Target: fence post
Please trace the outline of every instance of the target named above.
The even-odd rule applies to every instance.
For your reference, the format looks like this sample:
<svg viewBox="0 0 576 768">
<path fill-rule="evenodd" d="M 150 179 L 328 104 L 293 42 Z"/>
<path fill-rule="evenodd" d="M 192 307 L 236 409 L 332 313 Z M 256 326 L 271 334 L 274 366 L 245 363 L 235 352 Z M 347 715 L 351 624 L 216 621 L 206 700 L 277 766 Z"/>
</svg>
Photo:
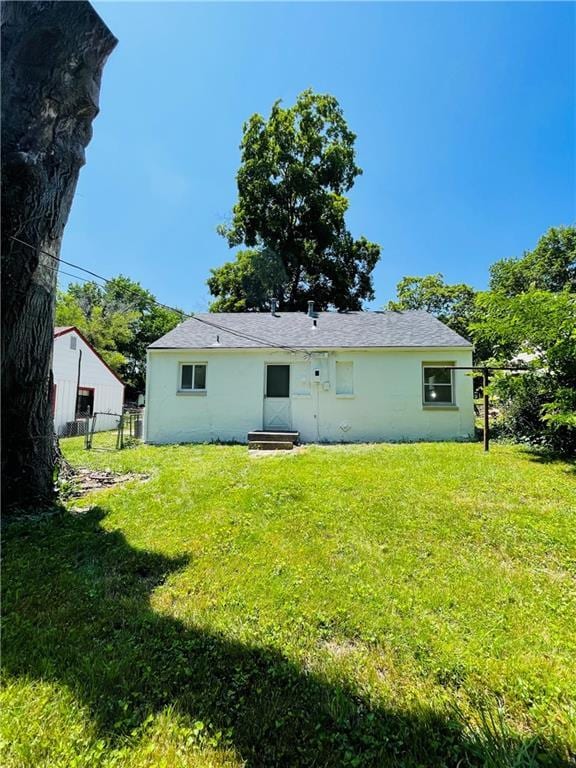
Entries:
<svg viewBox="0 0 576 768">
<path fill-rule="evenodd" d="M 94 413 L 92 417 L 92 422 L 90 432 L 90 443 L 89 447 L 92 448 L 94 432 L 95 432 L 95 427 L 96 423 L 97 413 Z"/>
<path fill-rule="evenodd" d="M 488 392 L 489 380 L 489 372 L 488 368 L 483 368 L 483 393 L 484 415 L 484 432 L 483 437 L 484 451 L 489 452 L 489 396 Z"/>
<path fill-rule="evenodd" d="M 124 416 L 125 415 L 121 414 L 119 419 L 117 431 L 116 449 L 119 450 L 123 448 L 123 436 L 124 420 Z"/>
</svg>

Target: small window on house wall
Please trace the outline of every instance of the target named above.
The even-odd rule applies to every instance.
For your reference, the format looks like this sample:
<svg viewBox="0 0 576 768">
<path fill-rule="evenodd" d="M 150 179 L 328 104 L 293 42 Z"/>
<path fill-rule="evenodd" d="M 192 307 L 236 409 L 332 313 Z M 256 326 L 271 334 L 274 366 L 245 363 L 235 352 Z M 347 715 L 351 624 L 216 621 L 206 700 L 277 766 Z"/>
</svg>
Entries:
<svg viewBox="0 0 576 768">
<path fill-rule="evenodd" d="M 71 335 L 70 338 L 70 349 L 72 350 L 76 350 L 77 348 L 77 338 L 75 335 Z"/>
<path fill-rule="evenodd" d="M 449 368 L 454 363 L 446 363 L 443 365 L 423 365 L 423 401 L 425 405 L 455 405 L 453 375 L 454 371 Z"/>
<path fill-rule="evenodd" d="M 93 415 L 94 409 L 94 388 L 78 388 L 77 393 L 77 411 L 76 418 L 84 417 Z"/>
<path fill-rule="evenodd" d="M 353 386 L 353 362 L 336 361 L 336 395 L 353 395 L 354 391 Z"/>
<path fill-rule="evenodd" d="M 204 363 L 196 363 L 192 364 L 180 364 L 179 391 L 186 392 L 206 392 L 206 373 L 207 365 Z"/>
</svg>

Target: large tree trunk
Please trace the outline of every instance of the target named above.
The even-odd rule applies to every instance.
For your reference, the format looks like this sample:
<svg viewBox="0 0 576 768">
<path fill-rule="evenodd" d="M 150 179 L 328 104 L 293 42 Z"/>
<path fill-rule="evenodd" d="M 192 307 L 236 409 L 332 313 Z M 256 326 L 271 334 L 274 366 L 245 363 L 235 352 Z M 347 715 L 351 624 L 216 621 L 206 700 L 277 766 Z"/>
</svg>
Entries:
<svg viewBox="0 0 576 768">
<path fill-rule="evenodd" d="M 60 245 L 80 170 L 85 161 L 84 149 L 91 139 L 91 124 L 98 111 L 98 99 L 102 69 L 117 41 L 88 2 L 2 2 L 2 239 L 2 495 L 7 509 L 49 503 L 53 497 L 55 457 L 49 387 L 56 281 Z M 13 237 L 34 247 L 28 248 Z"/>
</svg>

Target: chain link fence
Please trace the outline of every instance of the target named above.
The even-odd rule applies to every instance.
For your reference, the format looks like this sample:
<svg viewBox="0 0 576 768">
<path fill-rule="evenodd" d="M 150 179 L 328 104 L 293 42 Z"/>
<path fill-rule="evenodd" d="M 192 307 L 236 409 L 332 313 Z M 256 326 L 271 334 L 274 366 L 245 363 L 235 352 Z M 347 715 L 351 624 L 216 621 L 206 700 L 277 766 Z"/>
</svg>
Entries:
<svg viewBox="0 0 576 768">
<path fill-rule="evenodd" d="M 96 412 L 84 420 L 83 431 L 78 434 L 84 434 L 84 447 L 88 450 L 98 450 L 107 451 L 120 450 L 140 444 L 143 437 L 143 408 L 124 408 L 122 413 Z"/>
</svg>

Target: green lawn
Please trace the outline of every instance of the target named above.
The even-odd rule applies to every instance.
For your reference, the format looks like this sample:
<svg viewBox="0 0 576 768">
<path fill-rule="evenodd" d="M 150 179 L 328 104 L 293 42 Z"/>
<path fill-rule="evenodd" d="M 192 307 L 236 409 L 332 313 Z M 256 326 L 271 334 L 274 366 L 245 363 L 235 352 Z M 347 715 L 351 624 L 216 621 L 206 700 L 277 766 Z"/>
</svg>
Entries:
<svg viewBox="0 0 576 768">
<path fill-rule="evenodd" d="M 568 765 L 576 754 L 576 473 L 567 463 L 545 461 L 518 448 L 495 445 L 487 456 L 478 444 L 439 444 L 309 447 L 298 452 L 255 458 L 242 446 L 144 446 L 114 453 L 82 451 L 82 438 L 62 441 L 65 454 L 74 464 L 150 474 L 147 482 L 133 481 L 69 503 L 75 511 L 56 515 L 46 522 L 10 523 L 4 535 L 3 614 L 2 766 L 235 767 L 242 766 L 383 767 Z"/>
</svg>

